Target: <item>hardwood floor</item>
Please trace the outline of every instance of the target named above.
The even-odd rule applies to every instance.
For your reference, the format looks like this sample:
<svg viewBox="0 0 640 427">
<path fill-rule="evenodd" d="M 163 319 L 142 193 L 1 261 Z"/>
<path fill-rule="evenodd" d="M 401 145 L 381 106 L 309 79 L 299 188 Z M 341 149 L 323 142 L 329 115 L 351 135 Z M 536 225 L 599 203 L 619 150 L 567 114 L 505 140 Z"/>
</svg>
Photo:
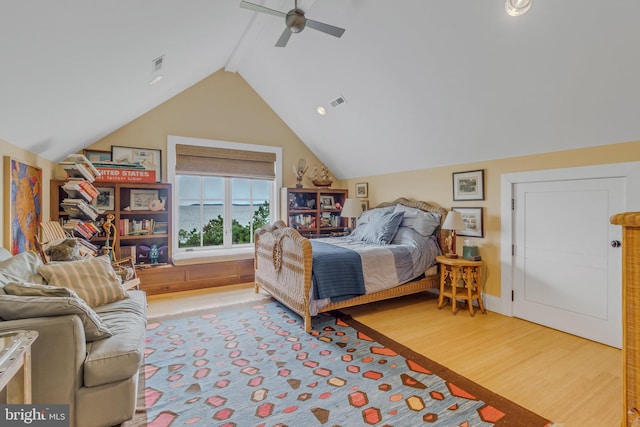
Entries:
<svg viewBox="0 0 640 427">
<path fill-rule="evenodd" d="M 486 315 L 477 314 L 472 318 L 466 310 L 453 315 L 449 307 L 437 310 L 437 300 L 430 294 L 420 294 L 343 310 L 359 321 L 515 402 L 566 427 L 599 427 L 620 426 L 622 402 L 622 356 L 620 350 L 518 319 L 504 316 L 491 312 Z M 265 294 L 254 294 L 252 283 L 225 287 L 148 297 L 150 317 L 264 298 Z"/>
</svg>

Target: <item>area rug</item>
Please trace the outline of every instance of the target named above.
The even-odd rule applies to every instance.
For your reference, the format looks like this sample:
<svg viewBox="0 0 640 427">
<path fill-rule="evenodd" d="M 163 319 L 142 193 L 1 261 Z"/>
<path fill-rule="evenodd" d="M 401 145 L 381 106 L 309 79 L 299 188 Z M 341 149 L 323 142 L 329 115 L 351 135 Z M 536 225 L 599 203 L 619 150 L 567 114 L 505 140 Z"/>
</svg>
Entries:
<svg viewBox="0 0 640 427">
<path fill-rule="evenodd" d="M 315 320 L 313 333 L 305 334 L 301 318 L 277 302 L 265 302 L 243 307 L 220 308 L 201 314 L 183 318 L 148 321 L 144 373 L 144 404 L 148 427 L 185 426 L 256 427 L 277 426 L 419 426 L 552 426 L 551 422 L 496 394 L 349 318 L 336 314 L 319 316 Z"/>
</svg>

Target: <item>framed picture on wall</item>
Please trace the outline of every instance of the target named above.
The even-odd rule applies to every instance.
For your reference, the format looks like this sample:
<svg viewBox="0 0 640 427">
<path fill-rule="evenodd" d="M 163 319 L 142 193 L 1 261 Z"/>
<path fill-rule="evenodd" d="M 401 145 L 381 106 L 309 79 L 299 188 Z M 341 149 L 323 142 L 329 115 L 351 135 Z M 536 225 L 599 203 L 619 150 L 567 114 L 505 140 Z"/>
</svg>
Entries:
<svg viewBox="0 0 640 427">
<path fill-rule="evenodd" d="M 333 196 L 327 195 L 321 195 L 320 198 L 320 203 L 321 209 L 335 209 L 335 201 Z"/>
<path fill-rule="evenodd" d="M 450 210 L 458 212 L 462 215 L 462 218 L 466 228 L 463 230 L 457 230 L 457 235 L 460 236 L 476 237 L 483 238 L 484 234 L 482 207 L 452 207 Z"/>
<path fill-rule="evenodd" d="M 369 209 L 369 201 L 367 200 L 360 200 L 361 207 L 363 212 Z"/>
<path fill-rule="evenodd" d="M 356 197 L 361 198 L 367 198 L 368 196 L 368 185 L 365 181 L 365 183 L 356 183 L 355 186 L 355 191 Z"/>
<path fill-rule="evenodd" d="M 484 170 L 477 170 L 475 171 L 458 172 L 452 174 L 453 186 L 453 201 L 472 200 L 484 200 Z"/>
<path fill-rule="evenodd" d="M 157 149 L 138 148 L 132 147 L 116 146 L 112 146 L 111 153 L 112 161 L 117 162 L 138 163 L 145 167 L 148 170 L 154 170 L 156 174 L 156 182 L 162 182 L 162 167 L 161 150 Z"/>
<path fill-rule="evenodd" d="M 95 187 L 98 192 L 98 196 L 94 199 L 92 203 L 96 209 L 101 210 L 115 210 L 115 188 L 105 187 Z"/>
<path fill-rule="evenodd" d="M 102 162 L 111 161 L 112 157 L 111 151 L 85 149 L 82 154 L 92 163 L 98 163 Z"/>
<path fill-rule="evenodd" d="M 38 167 L 27 164 L 5 155 L 4 160 L 4 235 L 4 246 L 14 255 L 31 250 L 36 250 L 36 239 L 38 235 L 38 228 L 42 219 L 43 182 L 42 177 L 42 170 Z"/>
<path fill-rule="evenodd" d="M 131 210 L 150 210 L 149 206 L 151 202 L 158 199 L 158 191 L 156 190 L 132 189 L 130 192 L 130 206 Z"/>
</svg>

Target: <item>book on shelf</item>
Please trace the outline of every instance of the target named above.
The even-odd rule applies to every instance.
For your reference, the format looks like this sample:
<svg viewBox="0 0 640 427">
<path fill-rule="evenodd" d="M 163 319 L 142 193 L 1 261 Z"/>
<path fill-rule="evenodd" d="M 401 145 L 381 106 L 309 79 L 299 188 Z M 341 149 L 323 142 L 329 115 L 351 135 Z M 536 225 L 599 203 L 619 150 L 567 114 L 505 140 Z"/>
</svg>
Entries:
<svg viewBox="0 0 640 427">
<path fill-rule="evenodd" d="M 152 234 L 154 223 L 154 219 L 145 219 L 137 220 L 126 218 L 121 218 L 120 221 L 119 236 L 131 236 Z"/>
<path fill-rule="evenodd" d="M 93 185 L 84 179 L 72 178 L 66 183 L 62 187 L 67 194 L 71 198 L 78 199 L 76 198 L 81 198 L 90 203 L 98 194 L 97 190 L 93 186 Z"/>
<path fill-rule="evenodd" d="M 63 224 L 63 229 L 71 235 L 78 237 L 78 236 L 88 240 L 92 238 L 97 234 L 98 234 L 99 230 L 95 225 L 89 222 L 84 222 L 78 219 L 71 218 Z"/>
<path fill-rule="evenodd" d="M 88 218 L 92 220 L 95 220 L 101 212 L 100 212 L 93 206 L 89 204 L 82 199 L 65 198 L 61 204 L 61 206 L 66 213 L 72 218 Z"/>
<path fill-rule="evenodd" d="M 95 177 L 99 177 L 101 173 L 83 154 L 69 154 L 62 163 L 74 163 L 81 166 L 88 171 L 91 176 Z M 90 180 L 91 182 L 94 180 Z"/>
<path fill-rule="evenodd" d="M 79 251 L 81 256 L 89 257 L 90 256 L 96 256 L 99 250 L 99 248 L 88 241 L 84 239 L 78 239 L 79 244 L 80 243 L 79 247 Z"/>
</svg>

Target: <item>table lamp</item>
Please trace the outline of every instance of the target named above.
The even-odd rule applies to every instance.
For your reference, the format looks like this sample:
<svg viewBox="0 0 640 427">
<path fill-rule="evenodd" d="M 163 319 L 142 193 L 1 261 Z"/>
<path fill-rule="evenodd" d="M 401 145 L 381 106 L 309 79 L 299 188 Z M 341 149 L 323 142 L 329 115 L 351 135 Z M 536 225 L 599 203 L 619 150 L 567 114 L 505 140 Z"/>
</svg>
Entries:
<svg viewBox="0 0 640 427">
<path fill-rule="evenodd" d="M 458 256 L 456 253 L 456 230 L 464 230 L 466 227 L 463 220 L 461 213 L 454 211 L 450 211 L 447 215 L 444 222 L 442 228 L 447 230 L 451 230 L 451 236 L 445 240 L 445 242 L 449 241 L 450 251 L 444 255 L 449 258 L 457 258 Z"/>
<path fill-rule="evenodd" d="M 345 217 L 350 219 L 349 227 L 351 231 L 354 227 L 353 221 L 357 218 L 362 214 L 362 207 L 359 199 L 347 198 L 344 203 L 340 216 Z"/>
</svg>

